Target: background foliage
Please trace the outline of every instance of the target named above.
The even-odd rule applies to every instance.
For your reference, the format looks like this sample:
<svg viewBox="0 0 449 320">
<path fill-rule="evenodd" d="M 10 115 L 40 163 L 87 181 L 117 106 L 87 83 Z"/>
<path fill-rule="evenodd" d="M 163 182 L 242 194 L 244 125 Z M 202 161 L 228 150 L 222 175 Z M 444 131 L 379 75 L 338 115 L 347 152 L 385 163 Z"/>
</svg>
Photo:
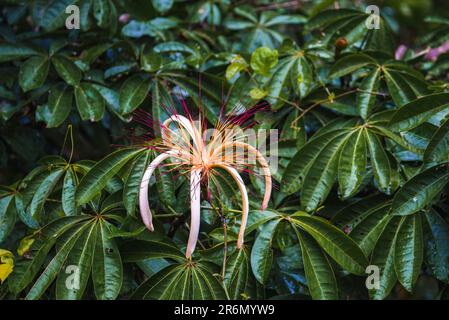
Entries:
<svg viewBox="0 0 449 320">
<path fill-rule="evenodd" d="M 18 1 L 1 1 L 0 30 L 0 213 L 1 298 L 52 299 L 203 299 L 306 298 L 323 299 L 447 298 L 449 278 L 449 168 L 449 104 L 448 67 L 449 15 L 443 1 L 374 1 L 381 9 L 380 29 L 366 30 L 366 4 L 361 1 L 280 1 L 84 0 Z M 192 261 L 186 261 L 183 252 L 188 233 L 188 183 L 162 171 L 151 185 L 149 196 L 156 213 L 156 233 L 150 233 L 143 227 L 136 209 L 139 184 L 144 169 L 155 155 L 144 146 L 149 129 L 132 120 L 133 110 L 140 109 L 153 114 L 155 136 L 159 135 L 157 122 L 167 117 L 161 104 L 174 102 L 182 91 L 193 113 L 201 102 L 211 125 L 215 122 L 224 94 L 229 109 L 238 103 L 247 109 L 260 101 L 270 102 L 271 108 L 256 115 L 257 127 L 280 129 L 280 169 L 274 173 L 275 189 L 269 208 L 260 212 L 261 181 L 247 177 L 252 207 L 244 250 L 234 250 L 240 213 L 236 190 L 226 187 L 224 194 L 210 202 L 203 202 L 201 242 Z M 75 3 L 80 7 L 80 30 L 65 29 L 65 7 Z M 380 289 L 367 291 L 365 268 L 369 263 L 381 267 Z M 65 286 L 67 265 L 80 266 L 80 288 L 73 290 Z"/>
</svg>

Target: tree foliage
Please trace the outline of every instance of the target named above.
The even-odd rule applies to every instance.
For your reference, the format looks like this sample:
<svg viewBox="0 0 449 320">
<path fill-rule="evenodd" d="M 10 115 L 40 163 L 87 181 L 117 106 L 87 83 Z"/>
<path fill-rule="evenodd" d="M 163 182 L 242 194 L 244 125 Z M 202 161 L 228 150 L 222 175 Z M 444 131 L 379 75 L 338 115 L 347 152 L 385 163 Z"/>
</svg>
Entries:
<svg viewBox="0 0 449 320">
<path fill-rule="evenodd" d="M 77 0 L 30 1 L 8 0 L 0 9 L 0 183 L 0 297 L 15 299 L 260 299 L 264 298 L 373 299 L 425 297 L 438 298 L 449 297 L 449 116 L 448 53 L 431 60 L 421 48 L 434 48 L 447 42 L 449 18 L 444 15 L 427 19 L 418 40 L 400 56 L 396 49 L 401 43 L 401 18 L 385 9 L 379 19 L 379 28 L 367 30 L 365 9 L 343 0 L 340 7 L 327 0 L 309 4 L 262 1 L 173 1 Z M 254 115 L 255 128 L 279 129 L 279 168 L 273 173 L 274 189 L 268 209 L 260 210 L 263 188 L 257 178 L 244 177 L 250 196 L 250 210 L 244 248 L 236 249 L 237 234 L 240 226 L 238 191 L 222 178 L 215 182 L 221 187 L 219 196 L 202 203 L 200 244 L 191 261 L 183 256 L 188 233 L 189 209 L 189 181 L 163 168 L 157 170 L 148 195 L 155 212 L 155 233 L 145 229 L 138 213 L 138 195 L 144 170 L 156 156 L 147 133 L 160 137 L 160 122 L 168 118 L 167 109 L 179 107 L 182 95 L 193 114 L 201 112 L 212 126 L 218 119 L 224 100 L 226 112 L 267 102 L 270 107 Z M 67 29 L 65 8 L 75 3 L 80 9 L 80 29 Z M 380 267 L 379 289 L 367 289 L 365 285 L 367 265 Z M 76 289 L 66 285 L 70 266 L 76 266 L 80 276 Z M 143 110 L 152 117 L 145 127 L 140 124 Z"/>
</svg>

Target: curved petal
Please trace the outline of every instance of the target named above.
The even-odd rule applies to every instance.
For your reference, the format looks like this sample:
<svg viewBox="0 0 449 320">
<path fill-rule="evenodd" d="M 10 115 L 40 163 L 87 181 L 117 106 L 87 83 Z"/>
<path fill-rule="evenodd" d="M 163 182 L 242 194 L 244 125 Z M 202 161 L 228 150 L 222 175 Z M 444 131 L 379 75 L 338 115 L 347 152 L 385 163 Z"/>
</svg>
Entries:
<svg viewBox="0 0 449 320">
<path fill-rule="evenodd" d="M 141 181 L 140 189 L 139 194 L 139 204 L 141 216 L 144 223 L 147 228 L 151 231 L 155 230 L 152 223 L 152 216 L 151 211 L 149 206 L 148 195 L 148 187 L 150 179 L 154 171 L 159 164 L 166 159 L 171 156 L 175 155 L 177 153 L 174 151 L 168 151 L 168 152 L 161 154 L 154 159 L 147 168 L 145 172 Z"/>
<path fill-rule="evenodd" d="M 262 168 L 264 174 L 265 180 L 265 187 L 264 198 L 262 204 L 262 210 L 266 209 L 271 196 L 272 184 L 272 179 L 271 174 L 268 163 L 259 150 L 249 144 L 241 142 L 233 142 L 231 143 L 227 143 L 222 146 L 221 150 L 225 150 L 229 147 L 238 147 L 243 148 L 252 153 L 256 155 L 256 158 Z"/>
<path fill-rule="evenodd" d="M 244 236 L 248 216 L 249 208 L 249 204 L 247 191 L 242 179 L 237 170 L 228 165 L 224 164 L 215 164 L 214 167 L 218 167 L 223 169 L 227 171 L 233 178 L 236 182 L 240 191 L 242 199 L 242 218 L 241 225 L 238 236 L 237 245 L 238 250 L 243 246 Z"/>
<path fill-rule="evenodd" d="M 168 118 L 168 119 L 164 121 L 162 128 L 162 138 L 163 140 L 170 139 L 169 127 L 172 122 L 176 122 L 180 124 L 189 134 L 193 141 L 196 147 L 199 148 L 202 144 L 201 139 L 201 135 L 198 131 L 192 124 L 192 121 L 181 115 L 173 115 Z"/>
<path fill-rule="evenodd" d="M 191 214 L 190 231 L 186 251 L 186 258 L 190 258 L 195 249 L 198 238 L 199 233 L 200 221 L 200 198 L 201 190 L 200 185 L 201 173 L 201 169 L 192 169 L 191 174 L 190 188 L 191 206 Z"/>
</svg>

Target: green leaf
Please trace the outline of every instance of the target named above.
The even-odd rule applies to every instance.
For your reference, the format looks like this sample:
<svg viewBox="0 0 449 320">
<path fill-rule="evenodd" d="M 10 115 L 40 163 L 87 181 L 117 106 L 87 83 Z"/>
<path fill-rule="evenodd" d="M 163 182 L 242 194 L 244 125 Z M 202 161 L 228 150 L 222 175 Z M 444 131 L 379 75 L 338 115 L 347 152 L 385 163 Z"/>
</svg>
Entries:
<svg viewBox="0 0 449 320">
<path fill-rule="evenodd" d="M 93 199 L 95 197 L 105 188 L 109 180 L 113 178 L 126 163 L 132 158 L 142 151 L 144 149 L 127 148 L 129 149 L 124 149 L 118 150 L 110 154 L 101 160 L 87 172 L 80 182 L 76 194 L 77 205 L 82 205 Z"/>
<path fill-rule="evenodd" d="M 323 251 L 313 238 L 305 232 L 297 231 L 300 242 L 304 266 L 309 292 L 314 300 L 338 300 L 338 290 L 337 283 L 334 272 L 326 256 Z"/>
<path fill-rule="evenodd" d="M 25 93 L 26 92 L 35 89 L 43 85 L 47 77 L 49 69 L 49 62 L 48 57 L 44 56 L 33 56 L 23 63 L 20 68 L 19 75 L 19 84 Z"/>
<path fill-rule="evenodd" d="M 152 0 L 152 4 L 155 9 L 160 13 L 164 13 L 168 11 L 172 8 L 174 1 L 172 0 Z"/>
<path fill-rule="evenodd" d="M 272 74 L 272 76 L 269 81 L 267 85 L 267 90 L 269 94 L 268 102 L 272 105 L 273 111 L 278 109 L 285 103 L 281 100 L 287 98 L 286 89 L 288 89 L 287 83 L 290 79 L 289 77 L 290 71 L 296 60 L 288 58 L 282 60 L 276 67 Z"/>
<path fill-rule="evenodd" d="M 430 210 L 423 214 L 423 218 L 425 254 L 425 261 L 431 272 L 437 279 L 446 283 L 449 283 L 449 267 L 448 263 L 449 259 L 449 246 L 447 245 L 449 242 L 449 226 L 445 220 L 434 210 Z"/>
<path fill-rule="evenodd" d="M 326 253 L 330 255 L 338 264 L 351 273 L 358 275 L 363 275 L 365 272 L 365 268 L 368 264 L 365 255 L 356 243 L 344 233 L 326 220 L 322 218 L 311 216 L 308 213 L 298 212 L 292 217 L 292 222 L 296 224 L 302 228 L 314 238 Z"/>
<path fill-rule="evenodd" d="M 134 160 L 132 166 L 128 175 L 124 183 L 123 194 L 123 202 L 129 216 L 130 215 L 134 215 L 137 203 L 140 188 L 140 184 L 148 162 L 149 158 L 149 152 L 145 152 Z"/>
<path fill-rule="evenodd" d="M 400 217 L 393 217 L 386 227 L 376 244 L 371 258 L 370 265 L 378 266 L 380 271 L 379 288 L 370 290 L 369 293 L 372 299 L 380 300 L 387 297 L 396 283 L 397 279 L 394 266 L 396 236 L 398 227 L 400 221 Z"/>
<path fill-rule="evenodd" d="M 315 210 L 326 198 L 331 190 L 337 176 L 338 162 L 341 148 L 347 137 L 347 135 L 338 135 L 334 134 L 335 138 L 318 154 L 305 175 L 303 185 L 301 192 L 301 206 L 308 212 Z M 314 143 L 313 141 L 308 143 Z"/>
<path fill-rule="evenodd" d="M 425 164 L 436 163 L 447 161 L 449 158 L 449 119 L 448 117 L 434 133 L 431 138 L 428 144 L 423 156 L 423 160 Z"/>
<path fill-rule="evenodd" d="M 423 235 L 421 215 L 419 213 L 403 217 L 397 234 L 394 262 L 396 272 L 398 279 L 407 291 L 411 292 L 416 282 L 421 271 L 421 267 L 423 259 Z"/>
<path fill-rule="evenodd" d="M 74 86 L 78 86 L 80 82 L 82 77 L 82 73 L 78 66 L 65 56 L 61 55 L 56 55 L 52 57 L 52 63 L 56 70 L 59 76 L 68 84 Z"/>
<path fill-rule="evenodd" d="M 264 284 L 267 282 L 271 268 L 273 257 L 272 242 L 278 225 L 281 220 L 280 219 L 276 219 L 268 222 L 262 226 L 254 244 L 252 248 L 251 255 L 251 266 L 253 273 L 255 277 L 260 283 Z"/>
<path fill-rule="evenodd" d="M 372 65 L 377 65 L 377 63 L 374 59 L 369 56 L 365 54 L 359 53 L 347 55 L 341 58 L 335 63 L 334 63 L 329 72 L 329 78 L 336 78 L 341 77 L 367 66 Z"/>
<path fill-rule="evenodd" d="M 403 106 L 417 97 L 413 90 L 399 72 L 393 71 L 389 69 L 384 69 L 385 79 L 387 84 L 388 90 L 395 104 L 399 107 Z"/>
<path fill-rule="evenodd" d="M 11 277 L 13 279 L 8 283 L 10 288 L 13 293 L 17 294 L 26 288 L 28 285 L 34 278 L 40 270 L 42 264 L 46 261 L 48 253 L 60 235 L 77 223 L 87 219 L 87 216 L 73 216 L 71 217 L 65 217 L 55 220 L 41 229 L 40 236 L 33 243 L 31 248 L 33 251 L 33 258 L 30 262 L 28 260 L 20 262 L 15 266 L 14 272 Z"/>
<path fill-rule="evenodd" d="M 0 44 L 0 62 L 5 62 L 13 60 L 17 60 L 25 58 L 39 53 L 39 52 L 32 48 L 23 45 L 17 44 L 12 44 L 2 43 L 4 44 Z"/>
<path fill-rule="evenodd" d="M 361 221 L 357 223 L 349 233 L 350 237 L 356 242 L 365 254 L 367 256 L 369 256 L 374 248 L 376 243 L 383 231 L 388 222 L 390 221 L 391 217 L 388 213 L 390 208 L 390 204 L 383 204 L 383 205 L 374 209 L 369 208 L 367 213 L 362 213 Z"/>
<path fill-rule="evenodd" d="M 125 243 L 121 246 L 120 251 L 124 262 L 135 262 L 144 260 L 148 259 L 163 258 L 168 258 L 173 259 L 179 261 L 184 261 L 185 259 L 184 255 L 179 249 L 176 245 L 168 241 L 153 241 L 133 240 Z"/>
<path fill-rule="evenodd" d="M 30 206 L 30 212 L 33 217 L 39 217 L 42 210 L 47 199 L 52 192 L 54 188 L 59 181 L 65 170 L 61 168 L 50 173 L 42 182 L 34 194 Z"/>
<path fill-rule="evenodd" d="M 357 108 L 360 115 L 363 119 L 367 119 L 371 113 L 373 107 L 376 101 L 377 92 L 379 91 L 380 79 L 380 69 L 376 69 L 368 75 L 362 82 L 360 85 L 360 91 L 357 96 Z"/>
<path fill-rule="evenodd" d="M 368 147 L 370 154 L 370 159 L 371 165 L 373 169 L 374 177 L 380 190 L 383 192 L 388 193 L 391 188 L 390 185 L 390 178 L 391 172 L 390 163 L 386 151 L 382 145 L 380 140 L 378 136 L 369 130 L 365 130 L 365 136 Z"/>
<path fill-rule="evenodd" d="M 63 84 L 64 83 L 59 83 L 51 88 L 50 90 L 48 102 L 48 109 L 49 113 L 47 121 L 47 127 L 50 128 L 58 127 L 66 120 L 69 115 L 72 108 L 73 90 L 69 87 Z"/>
<path fill-rule="evenodd" d="M 231 61 L 226 70 L 225 76 L 228 81 L 232 80 L 238 73 L 244 70 L 248 67 L 248 65 L 244 58 L 239 55 L 236 55 Z"/>
<path fill-rule="evenodd" d="M 231 299 L 236 300 L 241 299 L 243 294 L 248 294 L 252 278 L 250 266 L 250 258 L 246 248 L 240 250 L 236 250 L 229 257 L 226 263 L 226 270 L 224 278 L 224 284 L 226 285 L 228 293 Z"/>
<path fill-rule="evenodd" d="M 390 122 L 390 127 L 396 131 L 403 131 L 411 129 L 426 121 L 439 111 L 449 107 L 449 93 L 437 93 L 435 94 L 431 94 L 421 98 L 419 98 L 401 107 L 394 115 Z"/>
<path fill-rule="evenodd" d="M 394 195 L 391 211 L 391 215 L 401 215 L 403 216 L 412 214 L 422 209 L 431 203 L 434 198 L 445 188 L 449 181 L 449 173 L 447 169 L 447 164 L 432 167 L 416 175 L 404 184 L 402 188 Z"/>
<path fill-rule="evenodd" d="M 97 232 L 98 223 L 88 223 L 89 227 L 83 231 L 81 236 L 79 237 L 67 256 L 58 275 L 56 282 L 56 299 L 61 300 L 80 300 L 83 296 L 85 290 L 90 276 Z M 75 266 L 75 268 L 71 270 L 69 266 Z"/>
<path fill-rule="evenodd" d="M 12 230 L 15 224 L 16 218 L 15 203 L 13 195 L 9 195 L 0 199 L 0 243 L 4 242 Z"/>
<path fill-rule="evenodd" d="M 313 77 L 313 68 L 304 55 L 305 54 L 301 51 L 298 53 L 296 53 L 295 60 L 296 60 L 290 72 L 291 82 L 295 92 L 301 96 L 299 97 L 304 97 L 309 94 L 312 88 L 314 78 Z"/>
<path fill-rule="evenodd" d="M 110 21 L 112 9 L 113 4 L 108 0 L 96 0 L 94 1 L 93 2 L 93 13 L 99 27 L 103 28 L 107 28 L 111 21 Z"/>
<path fill-rule="evenodd" d="M 259 88 L 254 88 L 252 89 L 251 89 L 249 93 L 250 93 L 250 97 L 255 100 L 259 100 L 262 99 L 267 96 L 268 92 Z"/>
<path fill-rule="evenodd" d="M 75 174 L 70 167 L 66 172 L 63 183 L 62 196 L 62 207 L 64 211 L 65 215 L 69 216 L 79 214 L 76 206 L 75 195 L 77 182 L 77 178 Z"/>
<path fill-rule="evenodd" d="M 260 74 L 264 76 L 268 76 L 270 71 L 278 62 L 278 51 L 265 47 L 260 47 L 253 52 L 251 56 L 251 60 L 250 64 L 255 73 Z"/>
<path fill-rule="evenodd" d="M 110 239 L 111 236 L 110 225 L 107 221 L 101 221 L 98 225 L 96 239 L 95 251 L 92 264 L 92 277 L 94 288 L 96 298 L 100 300 L 112 300 L 116 299 L 120 292 L 123 280 L 123 267 L 120 255 L 120 253 L 115 241 Z"/>
<path fill-rule="evenodd" d="M 348 198 L 357 192 L 362 182 L 367 162 L 366 157 L 366 145 L 364 131 L 363 129 L 359 129 L 350 135 L 344 144 L 342 148 L 338 164 L 338 179 L 340 190 L 340 196 L 344 199 Z"/>
<path fill-rule="evenodd" d="M 281 190 L 286 193 L 291 194 L 299 190 L 303 184 L 304 178 L 311 165 L 326 146 L 333 141 L 337 137 L 347 132 L 332 132 L 326 133 L 303 146 L 292 158 L 284 172 L 282 179 Z"/>
<path fill-rule="evenodd" d="M 74 0 L 53 0 L 45 3 L 42 7 L 38 12 L 38 17 L 35 17 L 41 27 L 42 27 L 48 32 L 54 31 L 59 28 L 63 26 L 68 15 L 65 11 L 68 6 L 74 4 Z"/>
<path fill-rule="evenodd" d="M 120 90 L 120 108 L 122 113 L 125 114 L 130 113 L 136 109 L 144 100 L 147 95 L 151 85 L 151 79 L 145 78 L 140 74 L 136 74 L 128 78 L 123 84 Z"/>
<path fill-rule="evenodd" d="M 225 299 L 226 295 L 220 282 L 214 276 L 211 272 L 209 266 L 198 262 L 194 264 L 187 261 L 187 263 L 177 264 L 170 265 L 154 275 L 140 285 L 132 295 L 130 299 L 156 299 L 165 300 L 163 299 L 186 300 L 190 299 L 199 300 L 208 300 Z"/>
<path fill-rule="evenodd" d="M 77 106 L 82 120 L 99 121 L 103 116 L 105 109 L 105 101 L 98 91 L 94 87 L 91 83 L 82 83 L 75 88 L 75 97 Z"/>
<path fill-rule="evenodd" d="M 33 285 L 25 298 L 27 300 L 35 300 L 39 299 L 46 290 L 57 276 L 64 264 L 72 249 L 77 241 L 87 228 L 91 224 L 87 223 L 73 230 L 70 235 L 54 257 L 49 263 Z"/>
<path fill-rule="evenodd" d="M 150 46 L 145 46 L 142 52 L 140 59 L 140 64 L 142 69 L 148 72 L 154 72 L 158 71 L 159 68 L 161 68 L 162 62 L 162 58 L 160 54 L 154 52 Z"/>
</svg>

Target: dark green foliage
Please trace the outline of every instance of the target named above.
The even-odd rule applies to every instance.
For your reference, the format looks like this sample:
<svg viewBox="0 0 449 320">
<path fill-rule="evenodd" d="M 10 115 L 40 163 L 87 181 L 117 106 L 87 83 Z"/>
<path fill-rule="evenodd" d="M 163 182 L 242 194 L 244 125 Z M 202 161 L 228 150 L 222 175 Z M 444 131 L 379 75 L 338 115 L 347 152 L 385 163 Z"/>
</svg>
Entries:
<svg viewBox="0 0 449 320">
<path fill-rule="evenodd" d="M 443 9 L 425 21 L 415 21 L 406 33 L 411 46 L 402 57 L 395 57 L 396 48 L 403 43 L 404 13 L 393 6 L 381 12 L 378 29 L 367 29 L 365 7 L 355 7 L 352 1 L 338 1 L 340 9 L 330 1 L 286 1 L 199 1 L 56 0 L 50 1 L 3 1 L 0 15 L 0 170 L 0 248 L 15 254 L 15 269 L 1 285 L 0 298 L 51 299 L 257 299 L 304 295 L 313 299 L 376 299 L 421 297 L 424 280 L 431 279 L 437 282 L 438 291 L 426 294 L 438 299 L 449 286 L 449 52 L 432 59 L 418 51 L 442 45 L 449 40 L 449 18 Z M 149 233 L 139 216 L 138 198 L 143 171 L 158 153 L 149 147 L 161 137 L 160 122 L 166 119 L 168 110 L 179 108 L 182 95 L 192 115 L 202 112 L 211 127 L 217 122 L 223 102 L 226 112 L 250 108 L 260 102 L 268 102 L 270 107 L 254 115 L 255 129 L 279 129 L 279 167 L 272 171 L 274 190 L 267 210 L 259 210 L 264 186 L 257 177 L 244 178 L 251 203 L 244 248 L 235 249 L 240 220 L 239 192 L 221 173 L 213 183 L 220 195 L 202 201 L 200 244 L 191 260 L 184 257 L 189 221 L 189 185 L 186 178 L 163 167 L 156 171 L 155 181 L 151 180 L 148 194 L 154 215 L 155 232 Z M 80 8 L 80 30 L 67 30 L 65 8 L 72 3 Z M 365 289 L 368 264 L 380 267 L 379 289 Z M 76 289 L 67 286 L 70 265 L 78 267 L 80 277 Z M 414 15 L 424 14 L 407 1 L 401 1 Z M 363 291 L 348 289 L 343 283 L 356 283 Z M 144 112 L 149 113 L 147 126 L 140 125 Z M 156 140 L 147 139 L 151 131 Z"/>
</svg>

